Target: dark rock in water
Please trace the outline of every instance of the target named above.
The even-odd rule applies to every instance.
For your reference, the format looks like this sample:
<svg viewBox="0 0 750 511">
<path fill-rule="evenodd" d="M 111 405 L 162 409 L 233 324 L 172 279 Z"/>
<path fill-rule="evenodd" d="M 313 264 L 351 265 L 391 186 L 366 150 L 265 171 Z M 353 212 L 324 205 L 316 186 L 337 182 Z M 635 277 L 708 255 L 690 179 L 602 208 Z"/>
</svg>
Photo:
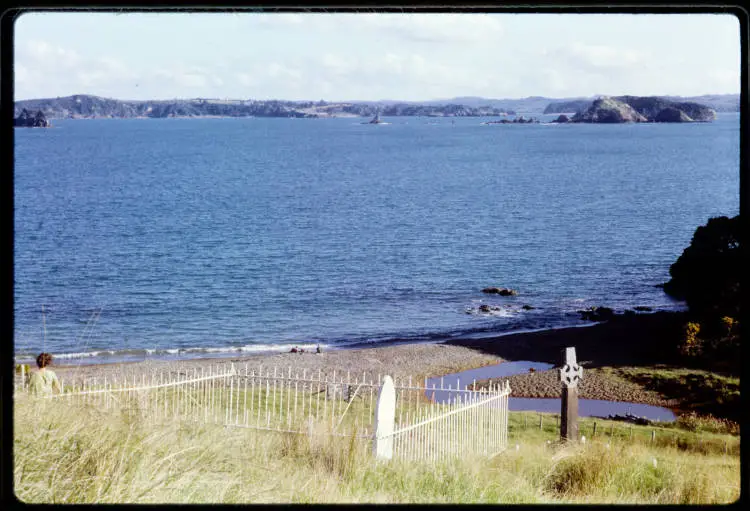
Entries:
<svg viewBox="0 0 750 511">
<path fill-rule="evenodd" d="M 523 310 L 533 310 L 536 308 L 532 306 L 527 304 L 524 304 L 522 307 Z"/>
<path fill-rule="evenodd" d="M 492 294 L 498 294 L 502 296 L 514 296 L 518 294 L 516 290 L 505 288 L 492 287 L 488 287 L 488 288 L 481 289 L 483 293 Z"/>
<path fill-rule="evenodd" d="M 487 304 L 483 304 L 478 307 L 478 311 L 481 312 L 487 313 L 492 312 L 496 312 L 502 310 L 502 308 L 498 306 L 492 306 Z"/>
<path fill-rule="evenodd" d="M 558 116 L 558 118 L 550 122 L 559 123 L 566 123 L 570 122 L 570 118 L 564 114 L 562 114 Z"/>
<path fill-rule="evenodd" d="M 50 127 L 51 125 L 49 121 L 46 118 L 41 110 L 36 113 L 33 117 L 26 109 L 23 109 L 18 117 L 14 119 L 14 126 L 23 127 Z"/>
<path fill-rule="evenodd" d="M 614 312 L 611 308 L 605 307 L 598 307 L 594 306 L 587 309 L 577 311 L 581 314 L 582 319 L 586 320 L 595 321 L 606 321 L 614 317 Z"/>
<path fill-rule="evenodd" d="M 646 306 L 637 306 L 633 308 L 635 309 L 633 310 L 643 312 L 648 312 L 654 310 L 650 307 Z"/>
</svg>

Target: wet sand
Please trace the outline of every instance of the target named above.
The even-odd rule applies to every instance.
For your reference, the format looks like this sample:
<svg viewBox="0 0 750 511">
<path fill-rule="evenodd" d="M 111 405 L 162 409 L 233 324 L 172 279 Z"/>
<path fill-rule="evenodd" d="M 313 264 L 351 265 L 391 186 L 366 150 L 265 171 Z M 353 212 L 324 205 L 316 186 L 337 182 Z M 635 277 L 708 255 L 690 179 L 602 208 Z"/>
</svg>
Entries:
<svg viewBox="0 0 750 511">
<path fill-rule="evenodd" d="M 475 340 L 456 340 L 434 344 L 407 344 L 332 350 L 321 353 L 286 353 L 215 359 L 197 359 L 176 361 L 152 360 L 130 363 L 69 366 L 55 365 L 54 370 L 65 383 L 86 377 L 125 376 L 139 380 L 158 370 L 191 371 L 209 366 L 228 367 L 232 364 L 254 368 L 261 366 L 299 373 L 341 374 L 348 371 L 353 376 L 366 372 L 373 375 L 388 374 L 397 379 L 411 378 L 415 381 L 506 361 L 523 360 L 545 362 L 560 366 L 564 347 L 576 346 L 579 363 L 586 369 L 580 389 L 582 398 L 625 401 L 671 407 L 675 404 L 652 391 L 596 368 L 630 366 L 648 366 L 673 362 L 669 347 L 684 320 L 681 313 L 656 313 L 616 318 L 608 322 L 580 328 L 568 328 L 510 335 Z M 514 397 L 560 397 L 560 386 L 557 369 L 512 376 L 509 380 Z"/>
</svg>

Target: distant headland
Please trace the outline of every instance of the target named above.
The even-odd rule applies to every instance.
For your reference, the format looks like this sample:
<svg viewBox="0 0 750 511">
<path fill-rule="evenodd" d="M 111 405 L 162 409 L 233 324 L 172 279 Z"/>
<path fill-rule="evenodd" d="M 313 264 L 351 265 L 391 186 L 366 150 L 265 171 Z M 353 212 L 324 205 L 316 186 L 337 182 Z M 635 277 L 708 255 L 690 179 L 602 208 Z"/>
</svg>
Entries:
<svg viewBox="0 0 750 511">
<path fill-rule="evenodd" d="M 459 117 L 477 117 L 515 115 L 515 111 L 488 106 L 470 106 L 455 104 L 429 105 L 423 104 L 396 103 L 383 105 L 375 103 L 308 101 L 206 99 L 202 98 L 181 100 L 135 101 L 125 101 L 88 95 L 75 95 L 65 97 L 19 101 L 15 103 L 15 115 L 20 115 L 22 109 L 40 111 L 49 118 L 157 118 L 180 117 L 268 117 L 301 118 L 351 117 L 396 116 Z"/>
<path fill-rule="evenodd" d="M 709 121 L 715 117 L 715 112 L 739 111 L 739 94 L 697 96 L 693 97 L 655 96 L 645 97 L 627 96 L 584 98 L 549 98 L 534 96 L 518 99 L 492 99 L 477 97 L 459 97 L 443 100 L 421 101 L 300 101 L 202 98 L 163 100 L 119 100 L 90 95 L 81 94 L 63 97 L 15 101 L 14 118 L 22 117 L 22 112 L 40 112 L 46 119 L 107 118 L 229 117 L 329 118 L 334 117 L 372 117 L 378 114 L 382 117 L 413 116 L 432 117 L 501 117 L 558 113 L 565 114 L 560 118 L 575 122 L 642 122 L 647 121 L 672 122 Z"/>
</svg>

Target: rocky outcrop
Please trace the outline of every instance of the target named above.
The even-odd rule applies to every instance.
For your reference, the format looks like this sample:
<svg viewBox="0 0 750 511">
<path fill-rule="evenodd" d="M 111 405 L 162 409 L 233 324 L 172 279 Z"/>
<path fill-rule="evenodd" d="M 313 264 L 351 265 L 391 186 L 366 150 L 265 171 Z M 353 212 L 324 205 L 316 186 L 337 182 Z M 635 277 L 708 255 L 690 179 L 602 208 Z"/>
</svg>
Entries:
<svg viewBox="0 0 750 511">
<path fill-rule="evenodd" d="M 554 120 L 550 122 L 557 123 L 566 123 L 570 122 L 570 118 L 567 116 L 563 114 L 561 114 Z"/>
<path fill-rule="evenodd" d="M 596 123 L 615 123 L 638 122 L 646 122 L 647 118 L 640 114 L 631 106 L 625 103 L 612 98 L 605 97 L 595 100 L 589 108 L 582 112 L 577 113 L 572 120 L 573 122 Z"/>
<path fill-rule="evenodd" d="M 611 308 L 605 307 L 600 307 L 594 306 L 587 309 L 579 310 L 578 313 L 581 314 L 581 318 L 585 320 L 596 321 L 598 322 L 610 320 L 614 317 L 614 312 Z"/>
<path fill-rule="evenodd" d="M 51 125 L 42 111 L 38 111 L 34 116 L 26 109 L 22 109 L 20 115 L 14 119 L 14 126 L 23 127 L 50 127 Z"/>
<path fill-rule="evenodd" d="M 506 288 L 490 287 L 482 289 L 482 292 L 488 294 L 498 294 L 501 296 L 515 296 L 519 293 L 517 291 L 512 289 Z"/>
<path fill-rule="evenodd" d="M 605 97 L 597 99 L 586 110 L 579 112 L 572 118 L 572 122 L 605 123 L 644 122 L 709 122 L 715 119 L 715 111 L 707 106 L 690 102 L 675 102 L 659 97 L 617 96 L 619 97 Z"/>
<path fill-rule="evenodd" d="M 694 121 L 705 122 L 713 121 L 715 118 L 715 111 L 707 106 L 693 102 L 676 102 L 664 98 L 658 97 L 621 96 L 614 98 L 630 105 L 643 116 L 652 121 L 659 122 L 690 122 Z M 663 120 L 657 120 L 661 116 Z"/>
<path fill-rule="evenodd" d="M 522 116 L 517 117 L 512 120 L 504 119 L 496 121 L 489 121 L 482 123 L 483 125 L 502 124 L 531 124 L 533 123 L 538 124 L 539 122 L 538 120 L 532 117 L 532 118 L 527 119 Z"/>
<path fill-rule="evenodd" d="M 686 113 L 676 108 L 670 107 L 661 110 L 654 118 L 654 122 L 691 122 L 694 120 L 689 117 Z"/>
</svg>

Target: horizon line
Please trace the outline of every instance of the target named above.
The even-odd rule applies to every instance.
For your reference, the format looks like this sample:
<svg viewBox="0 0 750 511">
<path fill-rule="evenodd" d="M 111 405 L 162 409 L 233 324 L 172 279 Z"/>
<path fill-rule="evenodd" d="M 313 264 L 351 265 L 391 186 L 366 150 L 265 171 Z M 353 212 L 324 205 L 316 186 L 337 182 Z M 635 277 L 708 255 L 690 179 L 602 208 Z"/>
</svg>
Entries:
<svg viewBox="0 0 750 511">
<path fill-rule="evenodd" d="M 375 100 L 359 99 L 340 100 L 310 99 L 297 99 L 293 100 L 276 98 L 262 99 L 249 98 L 209 97 L 196 96 L 192 97 L 179 97 L 163 99 L 123 99 L 88 93 L 79 93 L 62 96 L 39 97 L 23 99 L 13 99 L 14 103 L 25 101 L 30 101 L 52 99 L 59 99 L 78 96 L 89 96 L 118 101 L 138 102 L 161 101 L 217 100 L 222 101 L 270 101 L 293 102 L 309 102 L 316 103 L 322 101 L 326 103 L 378 102 L 407 103 L 442 102 L 465 98 L 470 99 L 480 99 L 490 101 L 515 101 L 539 99 L 586 99 L 606 96 L 611 97 L 630 95 L 644 97 L 678 97 L 683 98 L 709 96 L 739 96 L 741 92 L 729 93 L 709 93 L 689 95 L 669 94 L 651 94 L 647 95 L 627 94 L 600 94 L 552 97 L 535 95 L 513 98 L 492 98 L 481 96 L 455 96 L 451 98 L 441 98 L 414 100 L 379 99 Z"/>
</svg>

